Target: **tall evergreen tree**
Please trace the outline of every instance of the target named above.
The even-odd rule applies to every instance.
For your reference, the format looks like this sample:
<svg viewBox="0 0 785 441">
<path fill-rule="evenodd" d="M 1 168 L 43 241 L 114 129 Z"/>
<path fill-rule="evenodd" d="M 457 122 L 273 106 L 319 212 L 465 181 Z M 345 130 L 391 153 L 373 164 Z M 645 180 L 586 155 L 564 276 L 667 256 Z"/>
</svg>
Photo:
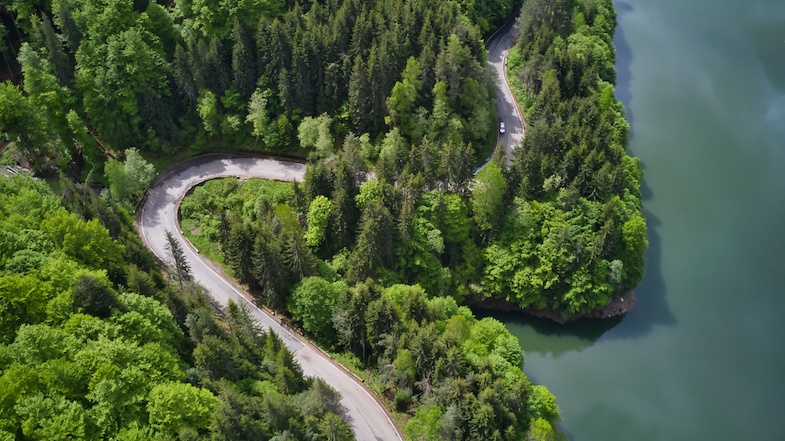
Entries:
<svg viewBox="0 0 785 441">
<path fill-rule="evenodd" d="M 288 289 L 286 281 L 287 272 L 276 246 L 271 241 L 271 233 L 267 232 L 259 234 L 255 242 L 252 258 L 252 269 L 253 275 L 258 282 L 259 289 L 259 293 L 270 308 L 277 310 L 284 310 L 287 301 L 286 296 Z"/>
<path fill-rule="evenodd" d="M 70 86 L 72 79 L 72 74 L 73 68 L 71 65 L 71 61 L 66 53 L 65 53 L 61 39 L 56 33 L 48 16 L 44 14 L 40 24 L 49 58 L 55 74 L 59 80 L 61 85 L 66 86 Z"/>
<path fill-rule="evenodd" d="M 252 93 L 255 89 L 257 80 L 257 67 L 255 57 L 256 50 L 253 44 L 253 40 L 245 26 L 241 24 L 240 20 L 235 20 L 233 32 L 234 44 L 232 54 L 232 87 L 240 96 L 242 101 L 248 100 Z"/>
<path fill-rule="evenodd" d="M 355 59 L 349 83 L 349 115 L 352 126 L 357 133 L 367 133 L 371 127 L 371 122 L 369 118 L 371 107 L 371 85 L 369 81 L 367 65 L 362 57 L 358 55 Z"/>
<path fill-rule="evenodd" d="M 254 275 L 252 257 L 254 250 L 254 244 L 256 232 L 252 225 L 238 221 L 233 223 L 230 230 L 227 248 L 223 249 L 224 254 L 235 276 L 239 282 L 248 284 L 253 293 L 256 289 L 256 282 Z"/>
<path fill-rule="evenodd" d="M 174 268 L 180 286 L 182 286 L 184 281 L 190 281 L 192 278 L 191 270 L 184 252 L 180 244 L 169 230 L 166 230 L 167 245 L 166 246 L 171 258 L 171 262 Z"/>
</svg>

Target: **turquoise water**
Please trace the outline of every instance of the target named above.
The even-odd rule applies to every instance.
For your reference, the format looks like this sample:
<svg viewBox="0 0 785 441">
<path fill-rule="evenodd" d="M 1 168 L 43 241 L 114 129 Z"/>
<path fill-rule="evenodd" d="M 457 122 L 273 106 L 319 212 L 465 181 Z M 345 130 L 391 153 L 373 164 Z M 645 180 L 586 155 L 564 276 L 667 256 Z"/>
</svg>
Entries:
<svg viewBox="0 0 785 441">
<path fill-rule="evenodd" d="M 609 322 L 584 322 L 564 327 L 510 315 L 498 315 L 520 339 L 526 355 L 526 371 L 536 382 L 544 384 L 557 396 L 566 433 L 575 440 L 785 440 L 785 1 L 635 0 L 617 4 L 619 25 L 616 36 L 618 82 L 617 95 L 625 104 L 632 129 L 629 151 L 641 158 L 644 168 L 644 211 L 648 222 L 650 246 L 644 280 L 636 290 L 639 304 L 625 318 Z"/>
</svg>

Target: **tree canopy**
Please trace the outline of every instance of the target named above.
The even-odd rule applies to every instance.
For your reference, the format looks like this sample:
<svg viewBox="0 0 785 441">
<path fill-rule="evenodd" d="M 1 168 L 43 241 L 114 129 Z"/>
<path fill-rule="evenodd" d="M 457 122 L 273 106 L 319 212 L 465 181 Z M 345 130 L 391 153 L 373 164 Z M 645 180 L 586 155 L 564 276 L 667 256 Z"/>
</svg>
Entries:
<svg viewBox="0 0 785 441">
<path fill-rule="evenodd" d="M 342 409 L 333 390 L 323 383 L 305 379 L 292 356 L 275 334 L 261 329 L 246 309 L 232 303 L 222 316 L 213 309 L 205 293 L 190 283 L 165 283 L 157 265 L 146 258 L 138 236 L 124 220 L 128 216 L 113 200 L 100 198 L 89 187 L 62 179 L 63 199 L 59 199 L 41 182 L 21 174 L 10 177 L 0 176 L 0 388 L 0 434 L 8 439 L 205 439 L 246 440 L 269 439 L 287 434 L 299 439 L 353 440 L 348 424 L 341 419 Z M 78 215 L 62 206 L 82 208 Z"/>
</svg>

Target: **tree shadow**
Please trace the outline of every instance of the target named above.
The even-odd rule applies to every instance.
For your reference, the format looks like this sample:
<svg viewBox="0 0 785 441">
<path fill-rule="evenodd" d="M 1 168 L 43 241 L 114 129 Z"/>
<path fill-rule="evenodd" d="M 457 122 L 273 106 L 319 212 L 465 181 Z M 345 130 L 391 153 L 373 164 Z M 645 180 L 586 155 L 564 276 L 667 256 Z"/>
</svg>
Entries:
<svg viewBox="0 0 785 441">
<path fill-rule="evenodd" d="M 631 88 L 632 76 L 631 72 L 632 52 L 622 27 L 617 25 L 614 36 L 613 41 L 616 53 L 616 81 L 615 94 L 618 100 L 624 105 L 626 118 L 630 125 L 630 137 L 632 136 L 633 118 L 633 114 L 630 106 L 632 97 Z M 617 1 L 616 6 L 619 21 L 623 20 L 625 15 L 632 11 L 632 6 L 627 3 Z"/>
<path fill-rule="evenodd" d="M 645 256 L 646 261 L 643 280 L 634 290 L 636 297 L 635 307 L 625 316 L 619 326 L 608 337 L 613 338 L 639 338 L 649 333 L 655 325 L 672 325 L 676 323 L 676 319 L 668 306 L 666 298 L 667 288 L 662 273 L 662 253 L 661 238 L 659 231 L 661 223 L 658 217 L 651 212 L 645 209 L 645 200 L 651 200 L 653 194 L 645 179 L 641 187 L 644 204 L 643 216 L 646 220 L 649 246 Z"/>
<path fill-rule="evenodd" d="M 551 357 L 557 359 L 567 353 L 580 352 L 592 346 L 600 337 L 620 323 L 622 318 L 618 317 L 603 320 L 583 318 L 566 324 L 559 324 L 548 319 L 529 316 L 516 312 L 500 312 L 478 311 L 474 313 L 480 318 L 484 316 L 491 316 L 503 322 L 510 332 L 521 340 L 521 345 L 526 354 L 534 354 Z M 527 339 L 526 335 L 536 334 L 537 338 Z"/>
<path fill-rule="evenodd" d="M 666 286 L 662 273 L 662 251 L 659 230 L 661 223 L 658 217 L 646 208 L 646 201 L 653 200 L 653 192 L 646 182 L 645 173 L 641 188 L 643 207 L 643 215 L 646 220 L 649 246 L 645 256 L 646 262 L 643 280 L 634 290 L 636 297 L 636 305 L 621 321 L 614 331 L 608 334 L 606 338 L 639 338 L 647 334 L 657 324 L 676 324 L 676 319 L 670 310 L 666 300 Z M 616 49 L 616 67 L 617 73 L 616 96 L 624 105 L 626 118 L 630 125 L 629 139 L 633 138 L 634 119 L 631 105 L 632 95 L 631 85 L 633 78 L 631 71 L 631 65 L 633 58 L 632 51 L 621 26 L 617 26 L 613 42 Z M 616 2 L 615 6 L 618 14 L 618 22 L 624 21 L 626 15 L 633 11 L 633 7 L 627 2 Z"/>
</svg>

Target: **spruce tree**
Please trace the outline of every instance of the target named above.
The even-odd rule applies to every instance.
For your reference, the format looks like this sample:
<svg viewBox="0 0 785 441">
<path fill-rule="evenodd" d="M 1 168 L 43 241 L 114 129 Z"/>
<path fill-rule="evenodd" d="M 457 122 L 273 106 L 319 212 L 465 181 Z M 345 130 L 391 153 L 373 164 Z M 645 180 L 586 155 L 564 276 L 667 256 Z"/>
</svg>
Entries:
<svg viewBox="0 0 785 441">
<path fill-rule="evenodd" d="M 166 247 L 170 254 L 179 284 L 182 286 L 184 281 L 190 281 L 192 278 L 190 267 L 186 259 L 185 254 L 180 244 L 169 230 L 166 230 L 167 245 Z"/>
</svg>

